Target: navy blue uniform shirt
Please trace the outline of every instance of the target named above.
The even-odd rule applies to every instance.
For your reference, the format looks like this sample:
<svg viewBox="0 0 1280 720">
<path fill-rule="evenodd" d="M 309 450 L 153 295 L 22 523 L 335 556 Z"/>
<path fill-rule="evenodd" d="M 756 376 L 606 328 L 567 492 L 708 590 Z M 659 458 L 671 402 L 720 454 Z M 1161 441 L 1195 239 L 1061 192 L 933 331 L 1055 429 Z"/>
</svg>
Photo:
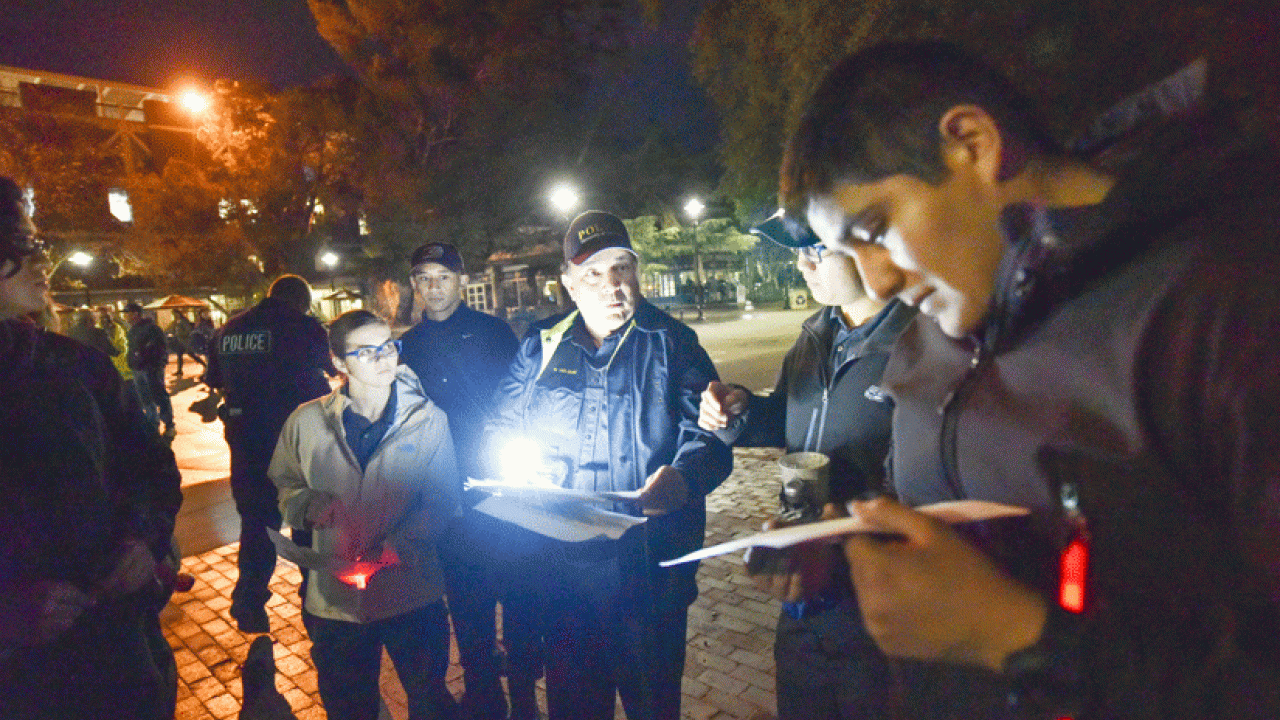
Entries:
<svg viewBox="0 0 1280 720">
<path fill-rule="evenodd" d="M 424 317 L 420 323 L 403 334 L 400 360 L 417 374 L 425 394 L 445 412 L 448 417 L 460 470 L 475 477 L 475 458 L 482 449 L 478 447 L 484 423 L 492 407 L 494 392 L 500 380 L 505 377 L 518 346 L 514 333 L 502 319 L 474 310 L 462 303 L 446 320 L 437 322 Z"/>
</svg>

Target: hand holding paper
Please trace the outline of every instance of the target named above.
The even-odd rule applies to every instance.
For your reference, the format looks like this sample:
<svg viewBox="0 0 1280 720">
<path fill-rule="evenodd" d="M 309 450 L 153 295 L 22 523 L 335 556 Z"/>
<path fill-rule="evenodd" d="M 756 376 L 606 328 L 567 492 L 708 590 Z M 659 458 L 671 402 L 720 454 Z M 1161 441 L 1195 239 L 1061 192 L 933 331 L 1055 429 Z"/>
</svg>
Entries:
<svg viewBox="0 0 1280 720">
<path fill-rule="evenodd" d="M 720 544 L 690 553 L 684 556 L 659 563 L 665 567 L 707 558 L 751 547 L 787 548 L 800 543 L 824 540 L 834 542 L 847 535 L 863 533 L 893 533 L 894 529 L 869 522 L 860 517 L 846 517 L 773 530 Z M 1024 508 L 983 501 L 965 500 L 939 503 L 915 508 L 916 512 L 931 516 L 946 523 L 953 524 L 998 518 L 1026 515 L 1028 511 Z"/>
<path fill-rule="evenodd" d="M 898 539 L 887 543 L 864 534 L 849 535 L 842 543 L 866 628 L 884 652 L 890 656 L 975 665 L 999 671 L 1010 653 L 1032 645 L 1042 632 L 1047 610 L 1042 598 L 1001 571 L 987 556 L 955 532 L 945 522 L 964 516 L 949 512 L 924 513 L 925 508 L 913 510 L 884 497 L 872 501 L 850 503 L 850 512 L 866 523 L 890 533 Z"/>
<path fill-rule="evenodd" d="M 744 557 L 745 570 L 757 588 L 784 602 L 792 602 L 815 596 L 832 582 L 834 561 L 839 548 L 829 543 L 803 543 L 786 549 L 777 549 L 757 546 L 749 549 Z M 831 520 L 845 517 L 843 507 L 829 502 L 823 509 L 823 519 Z M 790 523 L 776 516 L 765 523 L 764 530 L 768 531 L 787 527 Z"/>
</svg>

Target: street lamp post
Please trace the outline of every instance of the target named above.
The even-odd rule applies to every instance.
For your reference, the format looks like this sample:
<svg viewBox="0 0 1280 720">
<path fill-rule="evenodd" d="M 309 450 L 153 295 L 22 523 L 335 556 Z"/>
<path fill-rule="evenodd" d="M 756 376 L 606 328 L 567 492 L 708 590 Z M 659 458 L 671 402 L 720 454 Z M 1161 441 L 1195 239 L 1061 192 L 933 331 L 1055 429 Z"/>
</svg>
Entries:
<svg viewBox="0 0 1280 720">
<path fill-rule="evenodd" d="M 694 223 L 694 229 L 692 246 L 695 260 L 695 273 L 697 285 L 697 306 L 698 314 L 697 319 L 700 321 L 704 319 L 705 285 L 703 262 L 700 245 L 700 219 L 706 207 L 697 197 L 693 197 L 685 204 L 684 209 Z"/>
</svg>

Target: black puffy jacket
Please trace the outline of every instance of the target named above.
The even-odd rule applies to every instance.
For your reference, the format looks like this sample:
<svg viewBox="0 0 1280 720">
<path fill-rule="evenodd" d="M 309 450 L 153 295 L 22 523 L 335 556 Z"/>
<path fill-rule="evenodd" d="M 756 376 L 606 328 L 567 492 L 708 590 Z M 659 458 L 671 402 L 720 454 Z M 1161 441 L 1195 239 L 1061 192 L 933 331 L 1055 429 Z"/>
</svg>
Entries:
<svg viewBox="0 0 1280 720">
<path fill-rule="evenodd" d="M 895 300 L 868 322 L 876 324 L 854 349 L 846 351 L 845 360 L 833 370 L 830 353 L 840 324 L 832 317 L 840 308 L 827 307 L 807 319 L 795 344 L 786 355 L 774 389 L 767 395 L 751 397 L 747 410 L 716 435 L 726 443 L 742 447 L 783 447 L 789 452 L 814 450 L 831 456 L 830 493 L 832 501 L 844 502 L 868 490 L 880 490 L 885 476 L 885 459 L 889 452 L 891 405 L 879 386 L 890 351 L 899 334 L 916 315 L 916 310 Z"/>
</svg>

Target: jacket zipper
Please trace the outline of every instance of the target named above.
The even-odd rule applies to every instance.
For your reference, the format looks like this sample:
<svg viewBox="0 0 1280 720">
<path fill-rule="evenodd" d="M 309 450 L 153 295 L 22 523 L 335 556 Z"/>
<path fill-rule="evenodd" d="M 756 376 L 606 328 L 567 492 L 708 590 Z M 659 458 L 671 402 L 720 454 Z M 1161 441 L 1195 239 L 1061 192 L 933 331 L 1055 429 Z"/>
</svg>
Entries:
<svg viewBox="0 0 1280 720">
<path fill-rule="evenodd" d="M 977 379 L 990 363 L 989 358 L 992 353 L 984 353 L 982 344 L 978 344 L 970 363 L 970 368 L 956 384 L 944 400 L 938 411 L 943 417 L 940 439 L 940 453 L 944 480 L 956 499 L 963 499 L 967 497 L 962 484 L 958 464 L 958 428 L 960 411 L 976 384 Z"/>
<path fill-rule="evenodd" d="M 823 392 L 818 423 L 818 432 L 812 450 L 820 453 L 825 429 L 825 422 L 828 414 L 829 398 L 829 392 L 843 369 L 852 364 L 866 355 L 866 345 L 870 342 L 870 337 L 863 340 L 861 347 L 849 357 L 845 358 L 839 365 L 834 368 L 830 367 L 830 358 L 825 358 L 819 364 L 819 376 L 823 386 Z M 822 344 L 815 334 L 805 326 L 805 331 L 812 335 L 819 346 Z"/>
</svg>

